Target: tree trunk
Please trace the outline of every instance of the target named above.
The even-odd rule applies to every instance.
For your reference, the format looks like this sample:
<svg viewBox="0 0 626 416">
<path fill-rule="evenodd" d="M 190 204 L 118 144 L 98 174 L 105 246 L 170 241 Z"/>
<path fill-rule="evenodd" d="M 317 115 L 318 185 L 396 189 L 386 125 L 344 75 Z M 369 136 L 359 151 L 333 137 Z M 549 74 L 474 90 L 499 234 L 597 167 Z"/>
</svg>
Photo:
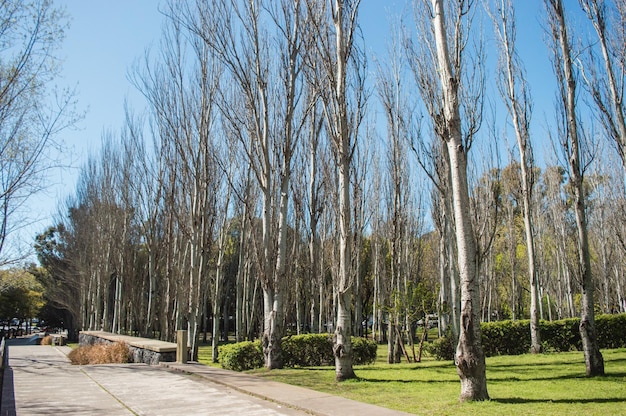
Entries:
<svg viewBox="0 0 626 416">
<path fill-rule="evenodd" d="M 338 270 L 334 277 L 333 289 L 336 294 L 336 310 L 337 315 L 333 350 L 335 359 L 336 379 L 340 381 L 356 377 L 352 364 L 352 347 L 351 343 L 352 327 L 351 306 L 354 277 L 352 250 L 354 231 L 351 215 L 352 206 L 350 193 L 351 181 L 351 172 L 354 148 L 358 135 L 358 125 L 360 117 L 363 86 L 349 86 L 347 82 L 348 69 L 359 71 L 358 64 L 351 65 L 352 59 L 358 59 L 354 42 L 354 35 L 357 29 L 357 16 L 359 1 L 335 0 L 331 2 L 319 2 L 319 7 L 312 17 L 318 20 L 315 25 L 323 31 L 316 37 L 321 67 L 325 69 L 324 78 L 326 84 L 321 95 L 327 125 L 332 141 L 338 176 L 338 209 L 339 259 Z M 348 88 L 356 94 L 355 102 L 348 99 Z"/>
<path fill-rule="evenodd" d="M 335 331 L 333 351 L 335 359 L 336 381 L 342 381 L 356 377 L 353 368 L 353 356 L 351 340 L 351 334 L 350 297 L 349 293 L 343 292 L 339 292 L 337 299 L 337 326 Z"/>
<path fill-rule="evenodd" d="M 340 255 L 337 291 L 337 322 L 333 349 L 335 358 L 336 374 L 337 381 L 341 381 L 356 377 L 352 364 L 352 352 L 351 337 L 352 333 L 351 322 L 351 264 L 352 256 L 351 252 L 352 240 L 350 191 L 350 165 L 348 156 L 349 146 L 345 146 L 340 152 L 342 163 L 339 169 L 339 176 L 340 238 L 339 247 Z"/>
<path fill-rule="evenodd" d="M 477 273 L 476 251 L 470 213 L 470 202 L 467 179 L 467 156 L 462 137 L 458 89 L 460 78 L 452 69 L 447 41 L 447 34 L 443 0 L 432 0 L 434 13 L 433 22 L 439 73 L 443 99 L 443 124 L 442 129 L 448 150 L 450 165 L 452 196 L 456 233 L 457 257 L 461 289 L 460 329 L 455 361 L 461 384 L 460 401 L 487 400 L 489 397 L 487 390 L 485 358 L 481 342 L 480 319 L 480 289 Z"/>
<path fill-rule="evenodd" d="M 570 178 L 574 194 L 574 208 L 577 230 L 578 256 L 578 266 L 582 279 L 582 291 L 580 331 L 586 363 L 586 372 L 588 376 L 604 375 L 604 361 L 599 349 L 595 326 L 594 307 L 594 285 L 591 267 L 590 253 L 585 206 L 585 195 L 583 185 L 584 168 L 582 167 L 581 140 L 579 136 L 578 119 L 576 112 L 576 83 L 565 17 L 561 0 L 545 0 L 548 4 L 554 42 L 555 70 L 560 89 L 567 128 L 566 137 L 562 140 L 568 156 Z"/>
<path fill-rule="evenodd" d="M 520 164 L 522 185 L 523 213 L 527 251 L 530 289 L 530 313 L 531 353 L 540 353 L 542 349 L 539 327 L 538 302 L 539 302 L 534 237 L 534 231 L 531 208 L 532 204 L 533 178 L 533 154 L 529 134 L 529 126 L 531 114 L 531 107 L 529 94 L 526 83 L 522 76 L 521 62 L 517 59 L 515 47 L 516 33 L 515 15 L 513 5 L 510 0 L 502 0 L 499 6 L 500 19 L 497 23 L 504 59 L 502 71 L 506 75 L 502 79 L 505 101 L 513 122 L 520 155 Z"/>
<path fill-rule="evenodd" d="M 461 401 L 485 400 L 490 399 L 487 390 L 485 358 L 481 343 L 479 282 L 477 278 L 476 257 L 469 209 L 470 205 L 467 189 L 466 166 L 465 154 L 459 151 L 459 146 L 451 140 L 448 144 L 451 158 L 452 178 L 459 271 L 461 282 L 461 308 L 459 340 L 456 353 L 455 360 L 457 371 L 461 379 Z"/>
</svg>

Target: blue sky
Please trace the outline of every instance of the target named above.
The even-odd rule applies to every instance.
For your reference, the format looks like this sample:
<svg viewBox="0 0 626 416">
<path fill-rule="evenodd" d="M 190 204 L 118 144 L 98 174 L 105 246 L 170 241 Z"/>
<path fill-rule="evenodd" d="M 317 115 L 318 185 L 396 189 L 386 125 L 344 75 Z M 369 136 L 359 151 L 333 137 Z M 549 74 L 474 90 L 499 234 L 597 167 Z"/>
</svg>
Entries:
<svg viewBox="0 0 626 416">
<path fill-rule="evenodd" d="M 164 18 L 158 11 L 159 0 L 116 0 L 98 1 L 76 0 L 57 0 L 58 4 L 65 7 L 72 20 L 60 56 L 64 59 L 62 77 L 57 83 L 66 86 L 77 86 L 79 110 L 86 111 L 85 118 L 77 124 L 77 129 L 65 131 L 60 137 L 72 151 L 66 158 L 74 167 L 60 170 L 51 177 L 52 185 L 46 195 L 40 195 L 34 200 L 40 220 L 32 226 L 31 238 L 52 223 L 52 215 L 56 212 L 58 203 L 73 193 L 78 172 L 90 153 L 98 150 L 103 132 L 107 130 L 118 133 L 123 123 L 124 115 L 123 105 L 126 99 L 135 108 L 140 109 L 143 105 L 141 98 L 126 77 L 133 63 L 142 57 L 148 47 L 157 47 Z M 518 39 L 521 55 L 524 60 L 535 103 L 534 124 L 540 127 L 553 117 L 550 112 L 554 101 L 554 78 L 547 57 L 548 53 L 543 40 L 544 36 L 540 23 L 543 2 L 539 0 L 516 1 L 518 17 Z M 383 54 L 387 41 L 388 23 L 400 15 L 411 19 L 411 9 L 406 7 L 406 0 L 362 0 L 360 12 L 361 24 L 368 52 L 378 55 Z M 494 60 L 491 27 L 485 27 L 486 38 Z M 499 97 L 494 97 L 494 105 L 500 105 Z M 492 79 L 495 68 L 488 69 Z M 370 58 L 372 72 L 376 69 Z"/>
<path fill-rule="evenodd" d="M 79 110 L 85 111 L 85 117 L 77 126 L 76 130 L 63 132 L 62 137 L 74 152 L 75 168 L 63 173 L 62 177 L 63 181 L 62 192 L 72 191 L 77 170 L 88 154 L 98 148 L 103 131 L 107 129 L 117 132 L 121 128 L 124 117 L 123 103 L 125 99 L 140 106 L 141 102 L 139 95 L 127 79 L 128 72 L 134 62 L 142 57 L 147 48 L 158 42 L 163 18 L 157 8 L 157 0 L 118 0 L 96 1 L 74 0 L 57 0 L 58 4 L 65 7 L 70 17 L 71 25 L 67 32 L 61 56 L 64 60 L 63 67 L 63 79 L 59 81 L 67 86 L 76 86 Z"/>
</svg>

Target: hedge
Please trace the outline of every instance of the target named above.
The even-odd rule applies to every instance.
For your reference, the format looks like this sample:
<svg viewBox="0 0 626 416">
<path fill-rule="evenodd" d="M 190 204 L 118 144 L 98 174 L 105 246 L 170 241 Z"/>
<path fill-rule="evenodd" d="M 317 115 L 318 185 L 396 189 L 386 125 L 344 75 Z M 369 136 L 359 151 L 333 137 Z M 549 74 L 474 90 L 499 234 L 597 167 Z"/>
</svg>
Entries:
<svg viewBox="0 0 626 416">
<path fill-rule="evenodd" d="M 283 362 L 285 367 L 298 367 L 331 365 L 335 362 L 332 350 L 333 345 L 332 336 L 328 334 L 304 334 L 284 338 L 282 341 L 282 348 Z"/>
<path fill-rule="evenodd" d="M 502 321 L 485 323 L 481 324 L 483 350 L 486 356 L 507 355 L 517 355 L 529 352 L 531 343 L 529 326 L 530 320 L 521 320 L 517 321 Z M 543 350 L 547 352 L 561 352 L 577 350 L 582 350 L 582 344 L 579 331 L 580 318 L 573 318 L 556 321 L 540 321 L 540 332 Z M 603 349 L 626 348 L 626 314 L 618 315 L 598 315 L 595 319 L 599 348 Z M 453 359 L 455 347 L 447 335 L 428 346 L 428 351 L 439 359 Z"/>
<path fill-rule="evenodd" d="M 285 367 L 297 367 L 328 366 L 334 363 L 332 334 L 305 334 L 283 338 L 281 345 L 283 362 Z M 219 352 L 220 363 L 223 368 L 238 371 L 242 371 L 261 367 L 265 364 L 262 349 L 260 342 L 253 342 L 247 341 L 233 344 L 226 344 L 220 347 Z M 356 337 L 352 337 L 353 363 L 356 365 L 373 363 L 376 359 L 377 345 L 375 341 Z"/>
<path fill-rule="evenodd" d="M 248 341 L 231 344 L 227 344 L 220 346 L 218 355 L 220 364 L 223 368 L 238 371 L 243 371 L 262 367 L 264 363 L 264 358 L 261 345 L 259 341 L 254 342 Z"/>
<path fill-rule="evenodd" d="M 360 337 L 351 337 L 353 353 L 353 365 L 362 365 L 371 364 L 376 361 L 378 345 L 377 345 L 376 341 Z"/>
<path fill-rule="evenodd" d="M 597 317 L 595 322 L 600 348 L 613 349 L 626 347 L 626 314 L 622 314 L 618 315 L 601 315 Z"/>
</svg>

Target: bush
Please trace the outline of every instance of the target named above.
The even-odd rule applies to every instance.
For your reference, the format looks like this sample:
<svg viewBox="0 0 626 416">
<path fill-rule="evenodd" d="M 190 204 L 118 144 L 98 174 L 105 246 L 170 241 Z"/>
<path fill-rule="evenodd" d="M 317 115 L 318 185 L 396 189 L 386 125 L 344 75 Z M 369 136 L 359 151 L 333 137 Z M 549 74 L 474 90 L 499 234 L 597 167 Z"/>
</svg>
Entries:
<svg viewBox="0 0 626 416">
<path fill-rule="evenodd" d="M 283 338 L 281 343 L 283 363 L 284 367 L 301 367 L 328 366 L 334 364 L 333 343 L 331 334 L 303 334 Z M 220 347 L 219 352 L 220 363 L 223 368 L 238 371 L 243 371 L 262 367 L 264 363 L 264 357 L 260 342 L 251 342 L 247 341 L 234 344 L 227 344 Z M 352 337 L 353 361 L 354 365 L 370 364 L 376 360 L 377 346 L 376 341 L 356 337 Z"/>
<path fill-rule="evenodd" d="M 377 350 L 378 346 L 376 341 L 364 338 L 358 337 L 352 337 L 353 359 L 353 364 L 358 365 L 371 364 L 375 362 L 377 355 Z"/>
<path fill-rule="evenodd" d="M 282 351 L 283 363 L 285 367 L 294 367 L 298 366 L 302 367 L 315 366 L 330 365 L 334 362 L 333 349 L 332 351 L 333 344 L 332 337 L 328 334 L 303 334 L 294 336 L 287 337 L 282 340 Z"/>
<path fill-rule="evenodd" d="M 483 348 L 486 356 L 503 355 L 517 355 L 529 352 L 530 348 L 530 337 L 529 320 L 521 320 L 517 321 L 505 321 L 486 323 L 481 324 Z M 580 321 L 579 317 L 556 321 L 540 321 L 540 330 L 542 345 L 545 352 L 562 352 L 582 350 L 582 343 L 579 330 Z M 618 315 L 597 315 L 595 320 L 599 349 L 626 348 L 626 314 Z"/>
<path fill-rule="evenodd" d="M 618 315 L 600 315 L 596 316 L 596 327 L 600 348 L 607 348 L 611 349 L 618 348 L 626 348 L 626 314 L 622 314 Z"/>
<path fill-rule="evenodd" d="M 503 321 L 484 323 L 481 324 L 482 339 L 483 348 L 486 356 L 503 355 L 517 355 L 527 353 L 530 349 L 531 340 L 530 339 L 530 320 L 520 320 L 518 321 Z"/>
<path fill-rule="evenodd" d="M 68 357 L 73 364 L 78 365 L 101 364 L 112 364 L 129 363 L 130 351 L 128 347 L 125 343 L 117 342 L 110 344 L 102 344 L 82 346 L 71 351 L 68 355 Z"/>
<path fill-rule="evenodd" d="M 449 330 L 444 335 L 434 340 L 433 342 L 425 344 L 424 348 L 429 354 L 433 356 L 438 360 L 453 360 L 456 352 L 456 343 Z"/>
<path fill-rule="evenodd" d="M 324 366 L 333 365 L 334 361 L 332 336 L 329 334 L 303 334 L 284 338 L 282 342 L 283 354 L 283 358 L 285 367 L 297 367 Z M 377 342 L 359 337 L 352 337 L 351 340 L 354 365 L 372 364 L 376 359 L 377 349 Z"/>
<path fill-rule="evenodd" d="M 260 342 L 245 341 L 243 342 L 232 344 L 226 344 L 219 347 L 219 361 L 222 367 L 223 368 L 236 371 L 243 371 L 262 367 L 264 364 L 264 356 Z"/>
<path fill-rule="evenodd" d="M 543 348 L 548 352 L 564 352 L 578 350 L 582 350 L 582 344 L 579 331 L 580 318 L 572 318 L 558 321 L 540 321 L 540 328 L 541 338 Z"/>
</svg>

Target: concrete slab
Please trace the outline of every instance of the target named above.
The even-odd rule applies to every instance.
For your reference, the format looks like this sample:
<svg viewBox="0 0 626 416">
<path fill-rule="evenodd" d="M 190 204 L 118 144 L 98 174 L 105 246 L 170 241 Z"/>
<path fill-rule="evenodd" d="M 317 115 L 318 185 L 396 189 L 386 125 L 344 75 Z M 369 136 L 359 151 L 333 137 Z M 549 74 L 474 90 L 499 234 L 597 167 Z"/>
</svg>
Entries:
<svg viewBox="0 0 626 416">
<path fill-rule="evenodd" d="M 96 383 L 90 380 L 81 373 L 80 367 L 70 365 L 64 353 L 55 347 L 26 345 L 18 346 L 9 345 L 9 367 L 5 370 L 2 395 L 1 416 L 24 415 L 56 415 L 61 414 L 84 415 L 131 415 L 134 414 L 112 397 Z"/>
<path fill-rule="evenodd" d="M 273 381 L 250 375 L 194 363 L 183 364 L 177 363 L 161 363 L 160 366 L 191 374 L 193 374 L 224 385 L 250 395 L 281 404 L 287 407 L 301 410 L 309 414 L 321 416 L 349 415 L 368 416 L 394 416 L 409 415 L 407 413 L 381 407 L 339 397 L 333 395 Z"/>
<path fill-rule="evenodd" d="M 165 415 L 171 416 L 194 415 L 225 415 L 296 416 L 306 414 L 271 402 L 266 402 L 218 384 L 211 383 L 204 379 L 166 370 L 160 367 L 137 364 L 83 366 L 72 366 L 64 354 L 70 349 L 48 346 L 21 346 L 9 346 L 9 367 L 5 373 L 0 412 L 1 416 L 26 415 L 56 415 L 60 414 L 83 415 Z"/>
<path fill-rule="evenodd" d="M 329 416 L 340 415 L 376 416 L 398 416 L 404 413 L 294 386 L 271 381 L 258 377 L 194 363 L 163 363 L 159 366 L 150 366 L 143 364 L 72 366 L 66 356 L 70 347 L 19 345 L 9 345 L 9 367 L 5 373 L 0 416 L 69 414 L 76 415 L 166 415 L 170 416 L 187 415 L 254 415 L 265 416 L 284 415 L 288 416 L 309 415 Z"/>
</svg>

